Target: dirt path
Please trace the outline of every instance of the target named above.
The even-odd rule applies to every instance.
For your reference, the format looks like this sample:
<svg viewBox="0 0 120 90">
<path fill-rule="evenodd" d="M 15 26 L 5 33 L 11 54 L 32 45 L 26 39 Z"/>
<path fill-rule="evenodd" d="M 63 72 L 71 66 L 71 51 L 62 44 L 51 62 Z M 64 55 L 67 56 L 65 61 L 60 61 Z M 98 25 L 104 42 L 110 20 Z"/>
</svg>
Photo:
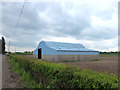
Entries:
<svg viewBox="0 0 120 90">
<path fill-rule="evenodd" d="M 2 89 L 2 55 L 0 53 L 0 90 Z"/>
<path fill-rule="evenodd" d="M 23 87 L 23 83 L 21 83 L 20 78 L 14 71 L 14 73 L 10 71 L 12 70 L 12 69 L 9 62 L 5 56 L 2 56 L 2 88 L 22 88 Z"/>
</svg>

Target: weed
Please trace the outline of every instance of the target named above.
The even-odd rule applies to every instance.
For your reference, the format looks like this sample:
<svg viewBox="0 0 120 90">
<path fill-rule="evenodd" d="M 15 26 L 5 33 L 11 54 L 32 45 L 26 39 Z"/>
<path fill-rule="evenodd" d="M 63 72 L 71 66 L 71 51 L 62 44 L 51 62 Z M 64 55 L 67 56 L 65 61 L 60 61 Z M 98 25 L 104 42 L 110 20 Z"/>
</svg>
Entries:
<svg viewBox="0 0 120 90">
<path fill-rule="evenodd" d="M 61 61 L 64 62 L 77 62 L 74 60 L 70 60 L 72 61 Z"/>
<path fill-rule="evenodd" d="M 99 61 L 99 59 L 91 59 L 93 60 L 88 60 L 91 61 Z"/>
</svg>

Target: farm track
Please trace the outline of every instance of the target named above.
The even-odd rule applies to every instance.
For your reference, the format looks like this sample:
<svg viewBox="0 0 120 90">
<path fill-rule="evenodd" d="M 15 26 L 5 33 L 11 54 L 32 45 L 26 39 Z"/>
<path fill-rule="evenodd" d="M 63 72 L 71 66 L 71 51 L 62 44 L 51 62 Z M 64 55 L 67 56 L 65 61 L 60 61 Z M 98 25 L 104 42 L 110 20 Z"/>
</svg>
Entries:
<svg viewBox="0 0 120 90">
<path fill-rule="evenodd" d="M 0 53 L 0 89 L 2 89 L 2 55 Z"/>
<path fill-rule="evenodd" d="M 23 83 L 21 81 L 20 76 L 17 76 L 19 75 L 15 72 L 11 72 L 12 68 L 10 65 L 10 63 L 5 56 L 2 56 L 2 88 L 23 88 Z"/>
</svg>

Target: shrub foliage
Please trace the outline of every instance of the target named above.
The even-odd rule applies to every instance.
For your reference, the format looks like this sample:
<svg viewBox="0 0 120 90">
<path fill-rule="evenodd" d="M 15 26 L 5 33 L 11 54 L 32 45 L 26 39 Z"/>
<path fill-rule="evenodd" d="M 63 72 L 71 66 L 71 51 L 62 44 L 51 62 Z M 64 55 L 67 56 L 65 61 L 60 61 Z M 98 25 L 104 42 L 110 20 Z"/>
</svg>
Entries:
<svg viewBox="0 0 120 90">
<path fill-rule="evenodd" d="M 12 55 L 11 53 L 10 58 L 11 60 L 17 63 L 23 68 L 24 68 L 25 72 L 30 72 L 31 75 L 35 82 L 39 85 L 41 85 L 41 88 L 118 88 L 118 79 L 116 75 L 114 74 L 109 75 L 106 73 L 94 72 L 90 70 L 82 69 L 81 69 L 77 67 L 73 67 L 68 65 L 62 64 L 58 64 L 50 62 L 42 61 L 33 59 L 29 59 L 18 55 Z"/>
</svg>

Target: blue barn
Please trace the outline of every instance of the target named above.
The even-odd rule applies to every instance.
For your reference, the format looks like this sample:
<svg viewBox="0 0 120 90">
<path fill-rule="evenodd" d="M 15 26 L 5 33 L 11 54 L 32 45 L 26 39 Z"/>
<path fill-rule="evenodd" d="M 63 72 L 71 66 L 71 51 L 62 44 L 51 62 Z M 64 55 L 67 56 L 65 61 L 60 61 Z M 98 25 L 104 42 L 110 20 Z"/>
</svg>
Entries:
<svg viewBox="0 0 120 90">
<path fill-rule="evenodd" d="M 99 51 L 97 51 L 85 48 L 82 44 L 65 43 L 59 42 L 43 41 L 42 41 L 41 41 L 38 46 L 33 52 L 33 56 L 34 54 L 38 59 L 42 59 L 50 61 L 74 61 L 72 60 L 77 61 L 85 61 L 90 60 L 99 59 Z"/>
</svg>

